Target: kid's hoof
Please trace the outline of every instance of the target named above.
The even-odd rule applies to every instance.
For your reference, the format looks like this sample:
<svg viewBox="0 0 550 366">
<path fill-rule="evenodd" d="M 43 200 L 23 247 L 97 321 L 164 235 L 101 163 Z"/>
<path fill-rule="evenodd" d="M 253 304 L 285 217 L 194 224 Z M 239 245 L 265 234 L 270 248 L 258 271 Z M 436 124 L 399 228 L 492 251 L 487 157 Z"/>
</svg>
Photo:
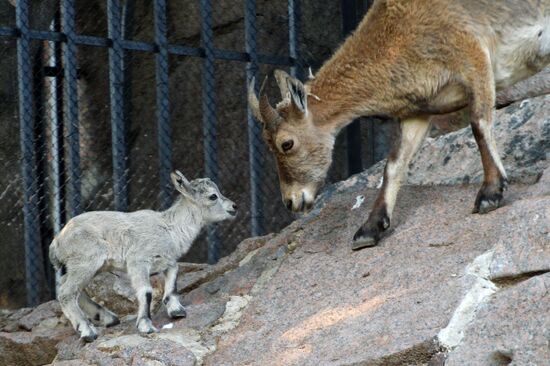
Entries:
<svg viewBox="0 0 550 366">
<path fill-rule="evenodd" d="M 185 309 L 182 307 L 183 308 L 172 311 L 168 314 L 170 318 L 175 319 L 182 318 L 186 318 L 187 315 Z"/>
<path fill-rule="evenodd" d="M 87 335 L 81 336 L 81 340 L 87 343 L 91 343 L 92 342 L 98 338 L 98 335 L 96 334 L 91 334 Z"/>
<path fill-rule="evenodd" d="M 360 228 L 354 236 L 351 246 L 352 251 L 353 250 L 359 250 L 367 247 L 371 247 L 376 246 L 378 241 L 376 237 L 370 233 L 365 231 L 363 228 Z"/>
<path fill-rule="evenodd" d="M 82 323 L 77 326 L 77 331 L 80 335 L 80 339 L 83 341 L 88 343 L 93 341 L 98 338 L 98 336 L 96 331 L 94 327 L 90 324 L 84 323 Z"/>
<path fill-rule="evenodd" d="M 105 327 L 112 327 L 120 324 L 120 321 L 118 317 L 115 317 L 107 323 L 106 322 Z"/>
<path fill-rule="evenodd" d="M 151 321 L 150 319 L 146 319 L 144 318 L 139 321 L 137 326 L 139 334 L 148 334 L 158 332 L 158 330 L 153 326 Z"/>
<path fill-rule="evenodd" d="M 184 306 L 180 303 L 177 295 L 171 294 L 173 295 L 168 295 L 163 301 L 166 307 L 166 310 L 169 317 L 174 319 L 181 318 L 185 318 L 187 314 L 186 313 Z"/>
<path fill-rule="evenodd" d="M 142 334 L 149 334 L 159 332 L 157 331 L 159 330 L 152 326 L 145 328 L 138 329 L 139 333 Z"/>
</svg>

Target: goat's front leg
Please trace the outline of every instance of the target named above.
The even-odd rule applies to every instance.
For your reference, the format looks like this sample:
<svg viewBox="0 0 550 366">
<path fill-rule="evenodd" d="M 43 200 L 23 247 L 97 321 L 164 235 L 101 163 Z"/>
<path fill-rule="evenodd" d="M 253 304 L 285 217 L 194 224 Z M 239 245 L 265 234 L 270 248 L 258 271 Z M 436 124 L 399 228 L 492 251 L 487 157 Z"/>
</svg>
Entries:
<svg viewBox="0 0 550 366">
<path fill-rule="evenodd" d="M 181 318 L 186 317 L 186 313 L 185 309 L 179 301 L 177 293 L 176 284 L 177 279 L 178 269 L 177 263 L 173 263 L 165 272 L 165 286 L 164 291 L 163 302 L 166 308 L 168 316 L 172 318 Z"/>
<path fill-rule="evenodd" d="M 384 173 L 383 184 L 366 223 L 358 230 L 354 236 L 351 249 L 356 250 L 376 245 L 382 233 L 390 227 L 390 223 L 398 192 L 400 188 L 402 181 L 406 176 L 410 162 L 420 146 L 428 130 L 430 125 L 428 117 L 419 117 L 401 121 L 399 129 L 398 137 L 392 150 L 388 157 Z"/>
<path fill-rule="evenodd" d="M 157 332 L 157 329 L 153 326 L 150 312 L 152 297 L 152 288 L 150 282 L 150 264 L 146 262 L 135 262 L 133 263 L 128 263 L 128 273 L 138 301 L 138 312 L 136 325 L 140 333 L 148 333 Z"/>
</svg>

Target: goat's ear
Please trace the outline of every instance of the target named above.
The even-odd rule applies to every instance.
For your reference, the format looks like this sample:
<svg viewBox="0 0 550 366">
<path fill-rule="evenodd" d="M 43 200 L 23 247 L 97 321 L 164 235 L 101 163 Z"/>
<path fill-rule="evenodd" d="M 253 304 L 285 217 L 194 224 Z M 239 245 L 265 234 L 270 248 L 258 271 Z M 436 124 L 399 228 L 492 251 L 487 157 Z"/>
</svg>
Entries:
<svg viewBox="0 0 550 366">
<path fill-rule="evenodd" d="M 187 196 L 192 196 L 193 191 L 189 181 L 188 181 L 182 173 L 178 170 L 175 170 L 177 171 L 171 173 L 171 177 L 174 187 L 181 193 Z"/>
<path fill-rule="evenodd" d="M 278 85 L 283 99 L 289 98 L 292 104 L 296 111 L 303 114 L 307 114 L 307 98 L 308 94 L 304 85 L 300 80 L 294 78 L 284 71 L 279 69 L 274 71 L 274 75 Z"/>
<path fill-rule="evenodd" d="M 274 76 L 280 90 L 282 100 L 283 99 L 290 98 L 290 94 L 288 86 L 287 80 L 293 78 L 286 72 L 282 70 L 278 69 L 274 71 Z"/>
<path fill-rule="evenodd" d="M 307 98 L 308 94 L 303 83 L 297 79 L 289 77 L 287 81 L 288 88 L 293 106 L 300 112 L 307 115 Z"/>
</svg>

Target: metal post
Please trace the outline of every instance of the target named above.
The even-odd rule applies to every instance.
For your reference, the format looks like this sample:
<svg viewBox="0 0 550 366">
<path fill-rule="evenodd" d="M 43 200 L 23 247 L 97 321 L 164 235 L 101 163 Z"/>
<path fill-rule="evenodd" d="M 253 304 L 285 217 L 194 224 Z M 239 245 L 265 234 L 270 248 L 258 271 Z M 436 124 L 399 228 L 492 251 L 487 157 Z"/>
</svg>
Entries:
<svg viewBox="0 0 550 366">
<path fill-rule="evenodd" d="M 81 181 L 80 158 L 79 125 L 77 63 L 77 52 L 75 18 L 75 0 L 62 0 L 61 4 L 62 14 L 62 28 L 67 38 L 64 48 L 63 62 L 64 70 L 64 80 L 65 104 L 66 116 L 65 120 L 67 129 L 68 165 L 68 208 L 67 212 L 69 217 L 73 217 L 81 213 Z"/>
<path fill-rule="evenodd" d="M 155 0 L 154 4 L 155 22 L 155 38 L 159 50 L 155 57 L 156 65 L 156 96 L 159 155 L 160 198 L 160 205 L 162 209 L 169 207 L 172 201 L 172 186 L 170 180 L 170 175 L 172 168 L 172 134 L 170 116 L 169 91 L 169 61 L 167 31 L 167 9 L 166 0 Z"/>
<path fill-rule="evenodd" d="M 261 126 L 254 118 L 250 108 L 247 109 L 247 114 L 249 149 L 250 185 L 251 211 L 251 236 L 258 236 L 264 234 L 262 184 L 263 146 L 261 142 Z M 247 63 L 246 70 L 247 88 L 252 79 L 256 77 L 258 70 L 256 10 L 256 0 L 246 0 L 245 5 L 245 43 L 246 51 L 250 57 L 250 62 Z"/>
<path fill-rule="evenodd" d="M 301 19 L 300 0 L 288 0 L 288 8 L 289 30 L 289 53 L 290 57 L 293 61 L 293 64 L 291 68 L 291 75 L 296 78 L 303 79 L 303 69 L 301 64 L 300 45 L 300 25 Z"/>
<path fill-rule="evenodd" d="M 45 45 L 42 44 L 35 48 L 35 53 L 33 56 L 33 67 L 32 74 L 33 78 L 32 89 L 33 96 L 32 99 L 34 107 L 34 136 L 33 140 L 34 146 L 35 172 L 35 184 L 36 190 L 33 194 L 37 197 L 38 213 L 38 222 L 40 233 L 40 240 L 41 244 L 36 253 L 39 264 L 40 276 L 43 280 L 44 288 L 49 294 L 48 298 L 54 295 L 53 291 L 54 279 L 54 273 L 47 257 L 43 254 L 48 252 L 48 248 L 53 238 L 49 218 L 50 213 L 49 206 L 49 202 L 46 198 L 49 196 L 47 180 L 48 172 L 47 146 L 46 137 L 44 93 L 45 84 L 44 79 L 45 78 L 44 67 Z"/>
<path fill-rule="evenodd" d="M 41 281 L 39 267 L 39 260 L 38 256 L 40 245 L 40 239 L 39 216 L 35 175 L 36 171 L 33 148 L 34 119 L 33 114 L 32 72 L 30 39 L 28 35 L 29 27 L 29 9 L 28 0 L 18 0 L 16 7 L 16 23 L 21 33 L 17 41 L 18 80 L 20 128 L 21 164 L 21 170 L 23 185 L 24 204 L 23 211 L 24 216 L 25 264 L 26 284 L 27 306 L 36 306 L 39 302 L 39 293 Z"/>
<path fill-rule="evenodd" d="M 62 69 L 62 51 L 60 43 L 49 41 L 48 44 L 50 57 L 47 65 L 58 72 L 50 79 L 49 86 L 49 97 L 48 104 L 50 107 L 49 114 L 51 141 L 50 149 L 51 161 L 51 165 L 52 209 L 51 207 L 52 216 L 53 234 L 56 235 L 60 232 L 65 222 L 65 193 L 64 188 L 65 174 L 64 153 L 63 130 L 63 78 L 60 72 Z M 60 13 L 58 10 L 49 29 L 54 32 L 61 32 Z M 60 273 L 56 272 L 55 277 L 55 286 L 56 294 L 60 283 Z"/>
<path fill-rule="evenodd" d="M 65 172 L 65 167 L 63 155 L 64 150 L 63 133 L 63 78 L 60 72 L 62 69 L 62 52 L 60 43 L 56 42 L 48 42 L 50 50 L 49 66 L 58 71 L 56 75 L 51 78 L 49 85 L 49 100 L 48 105 L 50 105 L 49 116 L 50 123 L 51 143 L 50 149 L 51 153 L 51 173 L 53 202 L 52 203 L 53 228 L 54 234 L 58 234 L 65 223 L 65 194 L 64 190 Z M 60 15 L 58 11 L 50 27 L 51 31 L 60 32 Z"/>
<path fill-rule="evenodd" d="M 205 165 L 205 171 L 207 176 L 217 183 L 219 170 L 217 156 L 216 126 L 217 126 L 215 98 L 215 65 L 212 22 L 212 7 L 211 0 L 200 0 L 200 9 L 202 21 L 201 43 L 204 51 L 202 100 L 203 114 L 204 151 Z M 215 227 L 211 226 L 207 229 L 208 245 L 208 263 L 216 263 L 219 259 L 219 238 Z"/>
<path fill-rule="evenodd" d="M 120 0 L 107 0 L 108 14 L 108 33 L 113 45 L 109 49 L 109 71 L 111 114 L 112 149 L 113 167 L 113 180 L 115 209 L 119 211 L 127 211 L 128 207 L 128 186 L 126 133 L 125 126 L 123 92 L 123 59 L 124 51 L 121 45 L 122 37 L 122 17 L 121 4 Z"/>
<path fill-rule="evenodd" d="M 363 170 L 362 153 L 361 128 L 360 120 L 354 120 L 346 129 L 347 149 L 348 171 L 349 176 L 359 173 Z M 363 6 L 364 0 L 341 0 L 342 18 L 342 27 L 344 38 L 355 29 L 359 23 L 365 10 Z"/>
<path fill-rule="evenodd" d="M 126 166 L 130 167 L 132 163 L 131 160 L 132 157 L 129 151 L 131 142 L 130 134 L 132 121 L 131 119 L 132 113 L 132 93 L 133 61 L 132 52 L 125 50 L 122 56 L 122 67 L 123 79 L 122 84 L 123 104 L 124 126 L 126 133 Z M 122 38 L 123 41 L 129 40 L 133 37 L 134 23 L 134 0 L 125 0 L 122 9 L 122 22 L 121 26 Z M 128 188 L 128 194 L 131 195 L 130 186 Z M 130 168 L 128 168 L 128 174 L 130 174 Z"/>
</svg>

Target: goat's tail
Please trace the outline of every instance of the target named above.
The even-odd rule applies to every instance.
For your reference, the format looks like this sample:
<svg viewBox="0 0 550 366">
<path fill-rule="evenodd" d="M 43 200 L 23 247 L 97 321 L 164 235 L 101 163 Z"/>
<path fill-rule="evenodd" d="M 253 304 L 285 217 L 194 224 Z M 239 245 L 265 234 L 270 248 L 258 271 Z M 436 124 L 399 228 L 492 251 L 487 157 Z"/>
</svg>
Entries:
<svg viewBox="0 0 550 366">
<path fill-rule="evenodd" d="M 56 299 L 59 293 L 59 287 L 64 281 L 64 277 L 67 272 L 67 268 L 66 264 L 62 262 L 58 255 L 58 242 L 55 237 L 49 247 L 49 259 L 55 270 L 55 287 Z"/>
<path fill-rule="evenodd" d="M 55 269 L 57 271 L 61 270 L 64 266 L 57 256 L 56 251 L 57 253 L 57 240 L 54 238 L 52 242 L 49 247 L 49 257 L 50 261 Z"/>
</svg>

